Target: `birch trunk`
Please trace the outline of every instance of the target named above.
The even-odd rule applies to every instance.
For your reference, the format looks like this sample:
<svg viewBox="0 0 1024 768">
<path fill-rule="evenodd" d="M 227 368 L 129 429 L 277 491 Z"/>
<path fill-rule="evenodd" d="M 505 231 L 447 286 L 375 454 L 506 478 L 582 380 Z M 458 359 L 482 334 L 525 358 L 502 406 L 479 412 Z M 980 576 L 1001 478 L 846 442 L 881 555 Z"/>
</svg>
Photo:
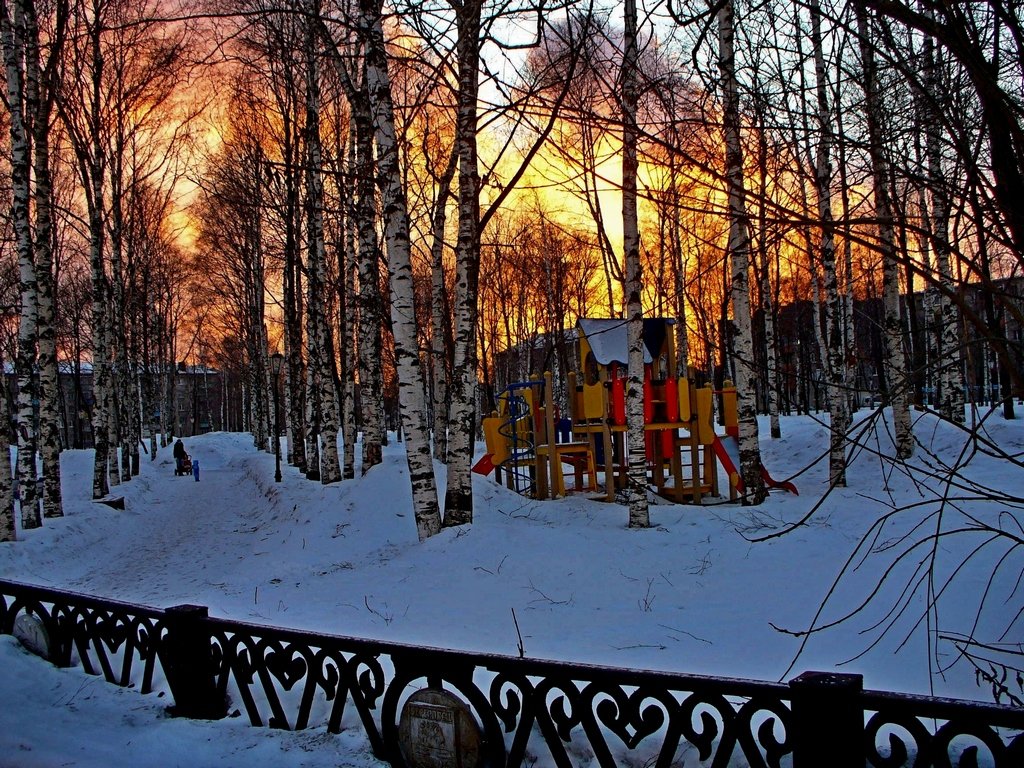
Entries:
<svg viewBox="0 0 1024 768">
<path fill-rule="evenodd" d="M 93 385 L 94 401 L 92 413 L 92 425 L 94 445 L 93 499 L 102 498 L 109 493 L 107 470 L 110 448 L 108 433 L 108 373 L 106 335 L 103 330 L 107 319 L 106 304 L 106 278 L 103 261 L 102 182 L 102 169 L 93 167 L 97 177 L 92 195 L 99 200 L 91 205 L 90 216 L 90 259 L 93 295 L 92 323 L 93 327 Z M 176 407 L 172 376 L 168 400 L 169 416 L 173 421 Z"/>
<path fill-rule="evenodd" d="M 447 208 L 451 185 L 457 167 L 458 157 L 454 146 L 448 163 L 438 182 L 432 219 L 431 264 L 431 294 L 432 298 L 431 319 L 431 345 L 433 388 L 433 411 L 434 415 L 433 434 L 433 454 L 436 459 L 443 462 L 447 461 L 448 445 L 448 423 L 450 402 L 448 372 L 450 325 L 448 321 L 450 310 L 444 267 L 444 254 Z"/>
<path fill-rule="evenodd" d="M 20 3 L 16 2 L 12 9 L 4 1 L 0 6 L 0 37 L 4 49 L 11 138 L 11 211 L 18 262 L 20 309 L 17 352 L 15 367 L 18 384 L 17 411 L 17 483 L 23 529 L 38 528 L 41 524 L 36 486 L 35 441 L 33 400 L 35 396 L 33 376 L 36 360 L 36 335 L 37 299 L 30 207 L 30 169 L 32 164 L 30 136 L 31 115 L 27 114 L 25 63 L 25 22 Z"/>
<path fill-rule="evenodd" d="M 402 416 L 417 532 L 420 541 L 438 533 L 442 527 L 425 408 L 423 378 L 419 355 L 408 217 L 399 161 L 399 149 L 395 133 L 391 92 L 380 13 L 380 0 L 361 0 L 360 6 L 367 35 L 366 58 L 366 75 L 378 151 L 378 164 L 392 296 L 392 323 Z"/>
<path fill-rule="evenodd" d="M 635 0 L 625 0 L 624 15 L 624 49 L 622 67 L 622 109 L 623 129 L 622 170 L 622 213 L 628 355 L 626 393 L 626 410 L 628 453 L 628 480 L 626 497 L 629 528 L 645 528 L 650 526 L 647 495 L 646 432 L 644 428 L 644 362 L 642 290 L 642 275 L 639 250 L 640 243 L 637 204 L 637 110 L 638 92 L 637 10 Z"/>
<path fill-rule="evenodd" d="M 382 405 L 381 343 L 382 305 L 379 289 L 379 247 L 376 228 L 376 205 L 374 189 L 373 128 L 368 95 L 364 85 L 352 101 L 352 113 L 356 128 L 357 154 L 356 191 L 358 215 L 359 315 L 359 370 L 362 424 L 362 475 L 382 461 L 383 426 L 380 416 Z"/>
<path fill-rule="evenodd" d="M 815 180 L 819 219 L 821 227 L 821 257 L 826 305 L 826 319 L 825 346 L 827 351 L 828 403 L 830 415 L 830 441 L 829 480 L 832 487 L 846 485 L 846 463 L 847 435 L 851 419 L 849 410 L 843 303 L 838 287 L 836 261 L 834 220 L 832 210 L 831 179 L 832 132 L 826 70 L 822 40 L 820 8 L 815 0 L 809 6 L 811 22 L 811 40 L 814 59 L 817 99 L 817 118 L 819 139 L 815 170 Z"/>
<path fill-rule="evenodd" d="M 458 82 L 456 135 L 455 139 L 459 160 L 459 218 L 456 248 L 456 265 L 453 379 L 449 428 L 448 467 L 444 523 L 445 527 L 473 523 L 473 500 L 471 471 L 476 423 L 478 290 L 480 263 L 480 212 L 479 203 L 480 181 L 478 165 L 477 137 L 481 11 L 481 0 L 466 0 L 456 7 L 458 31 Z"/>
<path fill-rule="evenodd" d="M 671 235 L 677 260 L 674 284 L 677 322 L 674 331 L 676 338 L 677 362 L 676 376 L 689 379 L 689 371 L 688 360 L 689 356 L 687 314 L 686 287 L 686 264 L 680 232 L 681 227 L 677 212 L 673 217 L 673 231 Z M 688 415 L 680 413 L 680 418 L 685 419 Z"/>
<path fill-rule="evenodd" d="M 357 438 L 356 381 L 355 373 L 358 363 L 356 337 L 357 306 L 355 288 L 356 264 L 356 235 L 353 224 L 357 217 L 353 196 L 350 187 L 343 191 L 345 202 L 345 218 L 342 230 L 343 244 L 340 288 L 344 310 L 341 314 L 339 326 L 341 351 L 345 361 L 343 383 L 344 390 L 342 427 L 343 439 L 342 480 L 353 479 L 355 475 L 355 446 Z M 348 145 L 349 171 L 356 169 L 356 145 L 354 124 L 350 121 L 350 139 Z"/>
<path fill-rule="evenodd" d="M 745 196 L 738 89 L 735 73 L 734 44 L 734 8 L 731 0 L 726 0 L 718 13 L 719 55 L 723 109 L 723 128 L 725 143 L 725 172 L 728 192 L 729 226 L 728 248 L 731 259 L 731 295 L 735 333 L 732 349 L 734 361 L 737 394 L 740 470 L 745 488 L 743 505 L 759 505 L 767 497 L 767 491 L 762 478 L 755 396 L 756 376 L 750 311 L 749 264 L 750 243 Z"/>
<path fill-rule="evenodd" d="M 763 127 L 758 132 L 758 149 L 760 174 L 759 189 L 759 197 L 762 202 L 759 208 L 760 245 L 758 249 L 761 258 L 755 260 L 754 270 L 758 283 L 758 290 L 764 323 L 764 338 L 766 369 L 765 376 L 766 400 L 770 426 L 770 438 L 781 439 L 781 427 L 779 407 L 778 369 L 774 304 L 769 273 L 769 248 L 767 234 L 767 206 L 764 201 L 769 199 L 767 170 L 769 157 L 768 132 L 765 127 L 763 109 L 759 108 L 759 123 Z M 758 101 L 759 107 L 763 104 L 763 99 L 759 96 Z"/>
<path fill-rule="evenodd" d="M 847 349 L 852 349 L 854 345 L 854 297 L 853 242 L 850 213 L 849 182 L 847 171 L 846 144 L 842 140 L 838 144 L 838 159 L 843 252 L 841 261 L 845 287 L 840 293 L 840 299 L 842 306 L 842 321 L 844 344 Z M 856 357 L 851 354 L 846 358 L 846 381 L 852 383 L 856 381 Z M 838 137 L 844 137 L 843 110 L 836 110 L 835 117 Z M 855 398 L 850 398 L 853 403 L 851 416 L 858 406 Z"/>
<path fill-rule="evenodd" d="M 114 364 L 112 385 L 113 409 L 111 444 L 121 447 L 111 471 L 111 484 L 126 482 L 131 478 L 129 435 L 132 430 L 129 423 L 131 398 L 129 394 L 129 362 L 127 356 L 124 309 L 125 301 L 123 267 L 124 246 L 123 229 L 123 168 L 124 138 L 121 123 L 122 115 L 117 116 L 118 123 L 113 127 L 114 137 L 109 159 L 110 177 L 109 233 L 111 280 L 111 300 L 110 357 Z"/>
<path fill-rule="evenodd" d="M 307 425 L 305 417 L 304 381 L 305 375 L 305 364 L 303 359 L 302 302 L 301 273 L 298 250 L 291 224 L 289 224 L 284 267 L 284 289 L 285 351 L 287 362 L 284 385 L 284 399 L 287 423 L 286 452 L 287 460 L 304 474 L 307 470 L 308 460 L 306 449 Z"/>
<path fill-rule="evenodd" d="M 856 8 L 865 97 L 865 115 L 868 131 L 868 149 L 872 167 L 875 206 L 878 223 L 879 246 L 883 261 L 883 300 L 884 312 L 883 327 L 885 342 L 885 370 L 889 398 L 893 411 L 896 455 L 900 458 L 908 458 L 913 454 L 914 446 L 909 405 L 909 392 L 900 313 L 900 294 L 897 257 L 894 236 L 892 206 L 889 194 L 889 168 L 883 145 L 884 137 L 881 114 L 881 106 L 876 77 L 876 67 L 866 11 L 859 4 Z"/>
<path fill-rule="evenodd" d="M 17 540 L 15 514 L 16 514 L 10 455 L 10 437 L 9 426 L 11 422 L 7 388 L 5 375 L 3 387 L 0 391 L 0 542 L 12 542 Z M 4 369 L 0 360 L 0 370 Z"/>
<path fill-rule="evenodd" d="M 309 291 L 308 312 L 311 320 L 310 345 L 310 360 L 314 373 L 315 387 L 312 394 L 318 399 L 319 421 L 323 441 L 320 471 L 320 480 L 324 485 L 340 481 L 341 475 L 337 446 L 339 428 L 337 393 L 335 385 L 332 332 L 327 310 L 327 292 L 324 286 L 325 260 L 322 165 L 319 113 L 320 105 L 320 80 L 313 26 L 308 24 L 306 38 L 306 146 L 307 166 L 305 175 L 307 204 L 307 246 L 309 250 L 307 287 Z M 320 11 L 319 0 L 313 0 L 309 7 L 313 18 L 318 18 Z"/>
<path fill-rule="evenodd" d="M 103 24 L 96 6 L 89 33 L 89 43 L 92 66 L 87 110 L 89 125 L 87 155 L 83 161 L 84 166 L 83 181 L 86 187 L 89 216 L 90 262 L 93 295 L 92 328 L 94 405 L 93 410 L 93 431 L 95 451 L 93 486 L 93 498 L 101 498 L 109 492 L 108 468 L 110 457 L 109 429 L 110 417 L 109 403 L 110 371 L 106 328 L 110 320 L 108 281 L 104 260 L 105 237 L 104 228 L 105 209 L 104 196 L 105 154 L 100 127 L 103 111 L 102 89 L 103 61 L 101 49 L 101 35 Z"/>
<path fill-rule="evenodd" d="M 37 333 L 38 340 L 40 449 L 43 476 L 42 517 L 63 517 L 60 464 L 59 403 L 59 384 L 54 303 L 52 191 L 49 130 L 54 98 L 54 83 L 44 81 L 40 59 L 38 22 L 32 2 L 26 4 L 27 37 L 26 64 L 31 93 L 35 93 L 34 141 L 35 209 L 36 227 L 35 264 L 38 302 Z M 51 57 L 58 55 L 62 33 L 58 30 Z M 57 23 L 62 24 L 63 20 L 58 16 Z M 0 459 L 0 473 L 4 463 Z"/>
<path fill-rule="evenodd" d="M 932 38 L 925 34 L 923 42 L 925 106 L 925 146 L 931 189 L 930 233 L 934 248 L 940 285 L 938 300 L 940 329 L 939 333 L 940 345 L 938 357 L 940 366 L 939 385 L 941 396 L 938 409 L 943 417 L 962 425 L 965 420 L 964 383 L 959 310 L 949 297 L 956 289 L 952 272 L 951 246 L 949 236 L 951 206 L 946 177 L 942 162 L 941 137 L 942 118 L 936 105 L 940 97 L 940 83 L 942 67 L 941 48 L 937 49 Z"/>
</svg>

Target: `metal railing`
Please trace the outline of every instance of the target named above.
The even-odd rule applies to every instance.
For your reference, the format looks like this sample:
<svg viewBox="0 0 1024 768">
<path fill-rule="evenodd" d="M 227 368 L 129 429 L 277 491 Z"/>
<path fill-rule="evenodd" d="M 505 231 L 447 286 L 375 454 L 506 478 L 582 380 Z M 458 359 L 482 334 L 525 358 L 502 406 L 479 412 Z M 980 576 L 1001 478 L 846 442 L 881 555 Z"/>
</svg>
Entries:
<svg viewBox="0 0 1024 768">
<path fill-rule="evenodd" d="M 460 763 L 501 768 L 529 765 L 646 765 L 655 766 L 747 764 L 759 768 L 791 765 L 796 768 L 884 766 L 1021 768 L 1024 764 L 1024 710 L 1007 706 L 862 690 L 860 676 L 807 672 L 786 684 L 615 668 L 427 648 L 272 627 L 209 617 L 204 606 L 177 606 L 161 610 L 0 579 L 0 633 L 10 634 L 27 621 L 46 631 L 42 651 L 55 664 L 68 666 L 77 658 L 86 670 L 120 686 L 137 685 L 144 694 L 166 683 L 174 700 L 172 714 L 200 718 L 223 718 L 233 706 L 255 726 L 291 729 L 325 726 L 331 732 L 362 727 L 374 754 L 398 767 L 419 765 L 402 731 L 403 711 L 418 688 L 442 692 L 461 701 L 478 728 L 478 751 Z"/>
</svg>

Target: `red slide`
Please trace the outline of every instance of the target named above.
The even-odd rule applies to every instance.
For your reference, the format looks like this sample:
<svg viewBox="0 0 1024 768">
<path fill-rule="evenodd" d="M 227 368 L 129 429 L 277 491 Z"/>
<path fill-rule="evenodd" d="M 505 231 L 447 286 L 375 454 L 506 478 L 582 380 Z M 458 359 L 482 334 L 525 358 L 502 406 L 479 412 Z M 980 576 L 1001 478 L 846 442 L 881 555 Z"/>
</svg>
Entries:
<svg viewBox="0 0 1024 768">
<path fill-rule="evenodd" d="M 742 475 L 738 470 L 739 462 L 738 440 L 730 435 L 724 442 L 717 434 L 712 445 L 717 458 L 731 478 L 735 474 L 737 490 L 742 494 L 745 490 Z M 762 463 L 761 470 L 762 478 L 766 486 L 771 489 L 779 489 L 787 491 L 795 495 L 799 495 L 796 487 L 791 481 L 777 481 L 773 479 Z"/>
</svg>

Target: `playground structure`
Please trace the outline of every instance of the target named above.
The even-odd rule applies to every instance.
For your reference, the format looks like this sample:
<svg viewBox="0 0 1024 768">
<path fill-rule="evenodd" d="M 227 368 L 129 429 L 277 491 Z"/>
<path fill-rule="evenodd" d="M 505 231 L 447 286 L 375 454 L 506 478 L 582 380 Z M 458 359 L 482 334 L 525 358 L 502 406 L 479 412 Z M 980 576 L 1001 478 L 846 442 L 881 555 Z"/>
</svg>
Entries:
<svg viewBox="0 0 1024 768">
<path fill-rule="evenodd" d="M 598 468 L 602 468 L 604 497 L 612 501 L 618 488 L 625 487 L 627 472 L 625 397 L 627 360 L 626 323 L 618 319 L 582 319 L 577 323 L 582 380 L 570 372 L 568 379 L 569 418 L 560 417 L 554 408 L 551 373 L 508 385 L 498 397 L 498 410 L 482 421 L 487 453 L 473 469 L 480 474 L 495 473 L 495 479 L 520 493 L 542 499 L 566 495 L 566 477 L 572 475 L 574 491 L 598 491 Z M 716 434 L 713 421 L 713 388 L 694 386 L 688 379 L 676 376 L 676 354 L 671 319 L 648 319 L 644 321 L 644 399 L 645 445 L 649 483 L 658 494 L 673 501 L 700 504 L 704 496 L 719 496 L 717 463 L 721 463 L 728 477 L 730 499 L 743 492 L 743 481 L 739 471 L 736 390 L 729 382 L 721 392 L 725 435 Z M 791 483 L 776 483 L 762 466 L 762 475 L 769 486 L 797 493 Z"/>
</svg>

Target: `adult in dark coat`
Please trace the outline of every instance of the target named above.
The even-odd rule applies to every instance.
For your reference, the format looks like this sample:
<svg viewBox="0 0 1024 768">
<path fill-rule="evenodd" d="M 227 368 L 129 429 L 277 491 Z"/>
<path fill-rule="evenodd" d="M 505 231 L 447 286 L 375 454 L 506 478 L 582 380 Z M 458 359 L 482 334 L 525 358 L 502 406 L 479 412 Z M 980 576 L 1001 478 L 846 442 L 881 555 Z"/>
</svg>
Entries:
<svg viewBox="0 0 1024 768">
<path fill-rule="evenodd" d="M 180 437 L 175 443 L 173 449 L 173 455 L 175 459 L 175 475 L 178 476 L 184 474 L 184 462 L 187 457 L 187 453 Z"/>
</svg>

